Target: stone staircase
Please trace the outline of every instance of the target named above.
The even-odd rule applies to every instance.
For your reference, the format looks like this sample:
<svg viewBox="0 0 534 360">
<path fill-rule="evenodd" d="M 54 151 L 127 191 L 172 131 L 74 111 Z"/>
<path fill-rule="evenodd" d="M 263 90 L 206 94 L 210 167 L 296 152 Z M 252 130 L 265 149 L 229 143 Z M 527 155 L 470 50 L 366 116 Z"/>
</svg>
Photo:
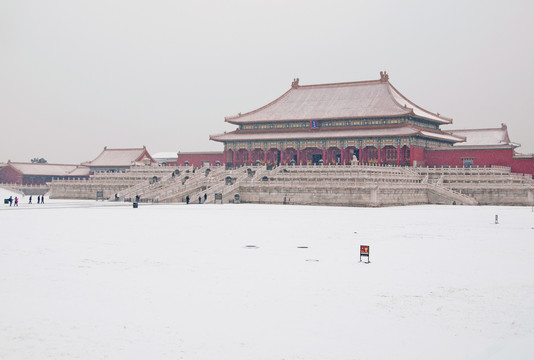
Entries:
<svg viewBox="0 0 534 360">
<path fill-rule="evenodd" d="M 152 195 L 154 202 L 185 202 L 186 196 L 189 196 L 192 201 L 203 195 L 196 195 L 210 187 L 215 183 L 218 183 L 220 178 L 224 176 L 224 167 L 216 167 L 208 172 L 199 170 L 194 173 L 189 173 L 191 176 L 182 183 L 163 189 Z"/>
<path fill-rule="evenodd" d="M 479 205 L 478 201 L 473 197 L 469 196 L 445 187 L 437 183 L 427 183 L 429 193 L 429 196 L 435 198 L 431 203 L 445 204 L 470 205 Z"/>
</svg>

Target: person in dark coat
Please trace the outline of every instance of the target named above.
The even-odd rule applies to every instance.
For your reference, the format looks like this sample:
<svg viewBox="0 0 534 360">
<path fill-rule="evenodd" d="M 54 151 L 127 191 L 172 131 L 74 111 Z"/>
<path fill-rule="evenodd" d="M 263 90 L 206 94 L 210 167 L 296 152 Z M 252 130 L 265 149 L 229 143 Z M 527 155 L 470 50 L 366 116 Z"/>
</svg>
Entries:
<svg viewBox="0 0 534 360">
<path fill-rule="evenodd" d="M 29 204 L 32 204 L 32 195 L 30 195 L 29 200 Z"/>
<path fill-rule="evenodd" d="M 207 199 L 207 195 L 205 192 L 204 197 L 204 201 L 205 203 Z"/>
<path fill-rule="evenodd" d="M 38 204 L 40 204 L 40 201 L 41 197 L 42 196 L 38 195 Z"/>
<path fill-rule="evenodd" d="M 44 204 L 44 195 L 42 195 L 41 198 L 41 204 Z"/>
<path fill-rule="evenodd" d="M 12 206 L 13 200 L 12 196 L 9 197 L 9 202 L 10 206 Z"/>
<path fill-rule="evenodd" d="M 198 199 L 198 203 L 201 204 L 202 198 L 201 200 L 201 196 L 199 196 Z"/>
<path fill-rule="evenodd" d="M 190 198 L 187 194 L 186 199 L 186 204 L 189 204 Z"/>
</svg>

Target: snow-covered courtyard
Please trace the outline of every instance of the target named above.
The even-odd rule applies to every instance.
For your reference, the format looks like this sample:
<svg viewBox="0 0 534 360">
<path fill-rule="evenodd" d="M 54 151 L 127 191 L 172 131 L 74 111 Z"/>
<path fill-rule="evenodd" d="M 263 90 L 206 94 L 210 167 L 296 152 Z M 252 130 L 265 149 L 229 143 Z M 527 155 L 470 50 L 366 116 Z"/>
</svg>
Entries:
<svg viewBox="0 0 534 360">
<path fill-rule="evenodd" d="M 534 213 L 530 207 L 417 206 L 382 208 L 314 207 L 237 204 L 155 205 L 140 204 L 138 210 L 126 203 L 46 200 L 45 204 L 30 204 L 25 196 L 18 207 L 0 206 L 0 359 L 266 359 L 340 360 L 347 359 L 534 359 Z M 359 245 L 370 245 L 370 265 L 359 261 Z M 10 194 L 2 189 L 2 199 Z"/>
</svg>

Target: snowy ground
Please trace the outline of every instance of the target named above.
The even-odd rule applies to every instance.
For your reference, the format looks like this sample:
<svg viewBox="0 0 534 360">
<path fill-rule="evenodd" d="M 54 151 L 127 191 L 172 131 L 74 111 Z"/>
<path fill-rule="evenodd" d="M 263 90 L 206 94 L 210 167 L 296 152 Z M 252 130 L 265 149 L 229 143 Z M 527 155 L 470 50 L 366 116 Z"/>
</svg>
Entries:
<svg viewBox="0 0 534 360">
<path fill-rule="evenodd" d="M 0 205 L 0 359 L 10 359 L 280 359 L 533 359 L 534 353 L 534 214 L 530 207 L 419 206 L 383 208 L 349 208 L 253 205 L 144 205 L 134 210 L 131 205 L 86 201 L 47 200 L 44 205 L 28 204 L 25 196 L 17 209 Z M 370 244 L 371 264 L 359 263 L 359 244 Z M 493 223 L 497 213 L 500 224 Z"/>
</svg>

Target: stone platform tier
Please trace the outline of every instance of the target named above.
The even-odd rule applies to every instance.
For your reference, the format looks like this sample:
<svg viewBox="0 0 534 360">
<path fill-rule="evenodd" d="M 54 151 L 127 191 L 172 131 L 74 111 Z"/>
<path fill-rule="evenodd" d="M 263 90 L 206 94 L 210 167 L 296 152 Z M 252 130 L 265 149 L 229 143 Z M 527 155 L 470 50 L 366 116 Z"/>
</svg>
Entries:
<svg viewBox="0 0 534 360">
<path fill-rule="evenodd" d="M 502 167 L 490 168 L 437 168 L 347 165 L 326 166 L 281 166 L 270 169 L 264 166 L 252 166 L 226 170 L 222 167 L 200 168 L 161 168 L 158 173 L 147 173 L 101 174 L 86 181 L 51 182 L 51 193 L 58 198 L 95 198 L 97 191 L 103 192 L 103 198 L 130 201 L 137 195 L 145 202 L 185 202 L 187 195 L 192 203 L 204 202 L 204 195 L 209 203 L 215 203 L 215 194 L 221 194 L 223 203 L 235 202 L 252 203 L 345 206 L 387 206 L 425 204 L 490 205 L 534 205 L 534 182 L 531 177 L 512 173 L 509 168 Z"/>
<path fill-rule="evenodd" d="M 121 200 L 128 199 L 133 195 L 134 198 L 136 187 L 142 187 L 145 185 L 149 185 L 171 175 L 178 167 L 138 166 L 133 166 L 129 170 L 117 172 L 98 172 L 92 175 L 86 180 L 54 180 L 46 185 L 50 188 L 50 197 L 57 199 L 94 199 L 111 200 L 115 199 L 115 195 L 122 195 Z M 180 171 L 183 171 L 191 168 L 184 168 Z M 126 189 L 133 189 L 129 191 Z"/>
</svg>

